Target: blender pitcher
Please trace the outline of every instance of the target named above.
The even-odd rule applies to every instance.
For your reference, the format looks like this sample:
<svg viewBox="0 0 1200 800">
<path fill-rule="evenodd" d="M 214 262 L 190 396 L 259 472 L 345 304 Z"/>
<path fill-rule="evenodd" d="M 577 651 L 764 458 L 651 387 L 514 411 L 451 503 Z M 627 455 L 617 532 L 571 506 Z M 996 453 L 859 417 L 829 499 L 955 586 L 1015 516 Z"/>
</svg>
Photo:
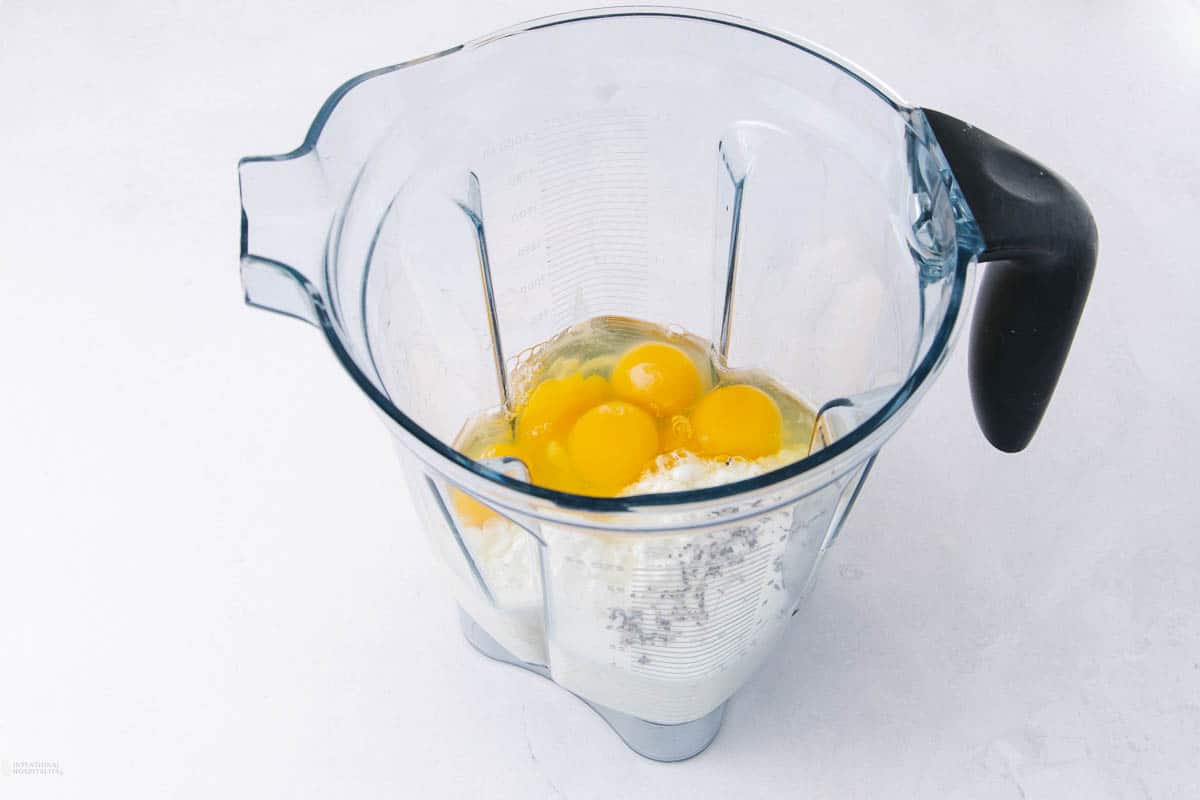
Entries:
<svg viewBox="0 0 1200 800">
<path fill-rule="evenodd" d="M 993 260 L 982 281 L 971 344 L 970 378 L 976 413 L 987 439 L 1004 451 L 1022 450 L 1040 422 L 1082 312 L 1096 258 L 1096 230 L 1084 202 L 1063 180 L 1005 144 L 947 115 L 906 104 L 875 79 L 816 45 L 735 18 L 666 8 L 612 8 L 539 19 L 454 48 L 353 78 L 325 101 L 300 148 L 284 155 L 241 160 L 241 272 L 247 303 L 303 319 L 322 330 L 341 364 L 379 410 L 404 462 L 408 486 L 471 643 L 488 656 L 538 672 L 583 699 L 637 752 L 658 760 L 680 760 L 699 753 L 717 733 L 726 702 L 775 647 L 857 496 L 879 449 L 925 393 L 955 337 L 977 262 Z M 600 316 L 640 318 L 704 336 L 727 364 L 763 369 L 818 411 L 810 456 L 757 477 L 706 489 L 613 498 L 567 494 L 532 485 L 518 461 L 473 462 L 451 446 L 466 419 L 509 400 L 512 372 L 529 349 L 574 324 Z M 485 512 L 464 518 L 463 496 Z"/>
</svg>

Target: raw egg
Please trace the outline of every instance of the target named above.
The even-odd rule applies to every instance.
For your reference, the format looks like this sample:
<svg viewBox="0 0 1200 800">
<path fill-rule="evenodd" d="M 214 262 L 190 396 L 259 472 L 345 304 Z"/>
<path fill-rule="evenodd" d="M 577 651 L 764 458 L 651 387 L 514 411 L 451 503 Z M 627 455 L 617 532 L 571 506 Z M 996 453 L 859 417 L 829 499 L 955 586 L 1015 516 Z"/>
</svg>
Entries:
<svg viewBox="0 0 1200 800">
<path fill-rule="evenodd" d="M 551 378 L 544 380 L 537 385 L 519 410 L 516 433 L 518 441 L 547 440 L 563 438 L 579 416 L 590 408 L 608 398 L 611 394 L 609 383 L 603 376 L 593 375 L 586 378 L 581 373 L 573 373 L 560 378 Z"/>
<path fill-rule="evenodd" d="M 700 373 L 692 359 L 680 348 L 662 342 L 647 342 L 632 347 L 618 360 L 612 371 L 612 387 L 618 397 L 643 407 L 657 417 L 669 416 L 685 410 L 695 402 L 702 389 Z"/>
<path fill-rule="evenodd" d="M 708 456 L 756 458 L 773 454 L 780 449 L 782 442 L 782 415 L 776 402 L 762 390 L 746 384 L 737 384 L 717 388 L 705 395 L 690 413 L 694 441 L 699 454 Z"/>
<path fill-rule="evenodd" d="M 658 430 L 650 414 L 636 405 L 621 401 L 609 401 L 600 404 L 580 416 L 569 434 L 567 445 L 571 465 L 585 482 L 598 490 L 611 493 L 636 480 L 658 452 Z"/>
</svg>

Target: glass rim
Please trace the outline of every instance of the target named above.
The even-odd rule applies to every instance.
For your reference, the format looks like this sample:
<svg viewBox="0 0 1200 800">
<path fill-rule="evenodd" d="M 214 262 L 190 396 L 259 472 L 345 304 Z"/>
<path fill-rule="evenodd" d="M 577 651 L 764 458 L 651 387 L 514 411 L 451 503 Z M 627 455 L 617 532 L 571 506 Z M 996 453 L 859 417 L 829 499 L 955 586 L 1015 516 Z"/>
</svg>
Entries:
<svg viewBox="0 0 1200 800">
<path fill-rule="evenodd" d="M 726 500 L 768 489 L 834 462 L 856 463 L 870 455 L 861 446 L 917 397 L 937 368 L 952 339 L 962 308 L 969 271 L 975 255 L 959 246 L 947 308 L 927 352 L 882 407 L 835 442 L 799 460 L 748 479 L 697 489 L 616 497 L 598 497 L 557 491 L 508 477 L 459 452 L 410 418 L 372 381 L 347 348 L 339 324 L 328 308 L 326 294 L 293 268 L 277 263 L 300 283 L 311 298 L 320 327 L 340 363 L 362 391 L 392 421 L 446 465 L 452 465 L 502 488 L 534 500 L 549 501 L 562 510 L 604 513 L 634 512 L 651 507 L 688 506 Z M 301 145 L 286 154 L 243 158 L 241 162 L 291 160 L 315 149 L 324 126 L 342 99 L 355 87 L 373 78 L 519 35 L 567 24 L 610 18 L 637 17 L 673 18 L 720 24 L 770 38 L 814 56 L 856 80 L 902 116 L 919 111 L 905 103 L 890 87 L 847 59 L 802 38 L 736 16 L 681 7 L 657 6 L 612 6 L 563 13 L 532 19 L 430 54 L 360 74 L 342 84 L 330 94 L 314 118 Z"/>
</svg>

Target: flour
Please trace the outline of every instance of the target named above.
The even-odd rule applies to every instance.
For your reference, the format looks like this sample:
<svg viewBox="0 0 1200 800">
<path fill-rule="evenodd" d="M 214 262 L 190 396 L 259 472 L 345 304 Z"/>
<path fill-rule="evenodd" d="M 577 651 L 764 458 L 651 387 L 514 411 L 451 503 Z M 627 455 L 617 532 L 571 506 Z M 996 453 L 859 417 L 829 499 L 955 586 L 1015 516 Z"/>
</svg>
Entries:
<svg viewBox="0 0 1200 800">
<path fill-rule="evenodd" d="M 768 653 L 798 601 L 807 569 L 789 575 L 784 568 L 785 548 L 808 532 L 793 530 L 793 509 L 786 508 L 717 528 L 661 533 L 601 532 L 542 523 L 537 531 L 546 547 L 512 521 L 498 517 L 461 532 L 494 601 L 489 604 L 477 591 L 459 601 L 484 629 L 518 658 L 548 665 L 554 680 L 585 699 L 653 722 L 671 724 L 694 720 L 713 710 L 743 684 Z M 726 483 L 757 475 L 799 456 L 781 453 L 766 460 L 718 462 L 691 457 L 667 457 L 625 493 L 679 490 Z M 541 597 L 543 568 L 548 596 Z M 796 545 L 812 550 L 809 542 Z"/>
</svg>

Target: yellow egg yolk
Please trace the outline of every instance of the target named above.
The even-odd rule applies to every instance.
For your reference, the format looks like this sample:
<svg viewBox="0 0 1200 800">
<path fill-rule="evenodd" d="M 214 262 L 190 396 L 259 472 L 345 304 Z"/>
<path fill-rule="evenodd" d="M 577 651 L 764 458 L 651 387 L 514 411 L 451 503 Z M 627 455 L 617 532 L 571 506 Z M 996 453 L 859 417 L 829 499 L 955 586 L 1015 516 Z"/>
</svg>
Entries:
<svg viewBox="0 0 1200 800">
<path fill-rule="evenodd" d="M 543 444 L 539 443 L 528 444 L 522 449 L 525 453 L 524 459 L 530 470 L 532 482 L 536 485 L 564 492 L 578 493 L 583 490 L 582 481 L 571 464 L 566 445 L 563 440 L 555 439 Z"/>
<path fill-rule="evenodd" d="M 612 388 L 620 399 L 639 405 L 658 417 L 670 416 L 685 410 L 695 402 L 702 389 L 700 373 L 691 358 L 678 347 L 660 342 L 647 342 L 631 347 L 617 362 L 612 373 Z"/>
<path fill-rule="evenodd" d="M 583 480 L 594 490 L 609 493 L 615 492 L 637 479 L 658 451 L 658 431 L 653 418 L 644 410 L 630 403 L 619 401 L 607 401 L 581 415 L 568 436 L 567 445 L 571 465 Z"/>
<path fill-rule="evenodd" d="M 482 527 L 488 520 L 498 516 L 492 510 L 460 490 L 454 489 L 452 493 L 455 514 L 460 525 L 471 527 Z"/>
<path fill-rule="evenodd" d="M 460 524 L 475 527 L 480 527 L 490 519 L 498 516 L 494 511 L 460 490 L 455 489 L 451 491 L 456 514 Z M 524 455 L 519 447 L 510 443 L 496 443 L 471 456 L 477 460 L 506 457 L 514 457 L 524 459 Z"/>
<path fill-rule="evenodd" d="M 547 441 L 564 438 L 579 415 L 611 396 L 610 384 L 603 376 L 595 375 L 584 378 L 580 373 L 573 373 L 563 377 L 546 379 L 537 385 L 519 409 L 516 428 L 517 440 L 521 443 L 539 440 Z"/>
<path fill-rule="evenodd" d="M 769 394 L 749 384 L 725 385 L 709 390 L 696 363 L 682 348 L 653 340 L 633 346 L 614 360 L 612 355 L 591 358 L 589 369 L 611 369 L 611 378 L 579 371 L 538 381 L 513 410 L 512 438 L 467 453 L 477 459 L 516 457 L 527 466 L 532 484 L 559 491 L 598 496 L 615 496 L 642 477 L 661 455 L 691 453 L 710 460 L 734 457 L 753 459 L 776 454 L 782 447 L 783 430 L 781 408 Z M 450 492 L 455 514 L 461 524 L 479 527 L 499 515 L 460 490 Z"/>
<path fill-rule="evenodd" d="M 579 373 L 572 373 L 561 377 L 545 379 L 535 386 L 525 401 L 516 410 L 516 446 L 519 455 L 530 471 L 531 481 L 536 485 L 566 492 L 582 492 L 582 482 L 572 466 L 566 448 L 566 438 L 576 421 L 582 414 L 610 397 L 612 393 L 608 380 L 600 375 L 583 376 Z"/>
<path fill-rule="evenodd" d="M 659 449 L 661 453 L 666 453 L 681 449 L 685 450 L 693 448 L 693 434 L 691 422 L 687 416 L 682 414 L 678 414 L 659 420 Z"/>
<path fill-rule="evenodd" d="M 756 458 L 773 454 L 782 446 L 782 417 L 778 404 L 767 394 L 754 386 L 739 384 L 720 387 L 706 394 L 695 407 L 690 414 L 694 444 L 700 455 L 712 456 Z"/>
</svg>

